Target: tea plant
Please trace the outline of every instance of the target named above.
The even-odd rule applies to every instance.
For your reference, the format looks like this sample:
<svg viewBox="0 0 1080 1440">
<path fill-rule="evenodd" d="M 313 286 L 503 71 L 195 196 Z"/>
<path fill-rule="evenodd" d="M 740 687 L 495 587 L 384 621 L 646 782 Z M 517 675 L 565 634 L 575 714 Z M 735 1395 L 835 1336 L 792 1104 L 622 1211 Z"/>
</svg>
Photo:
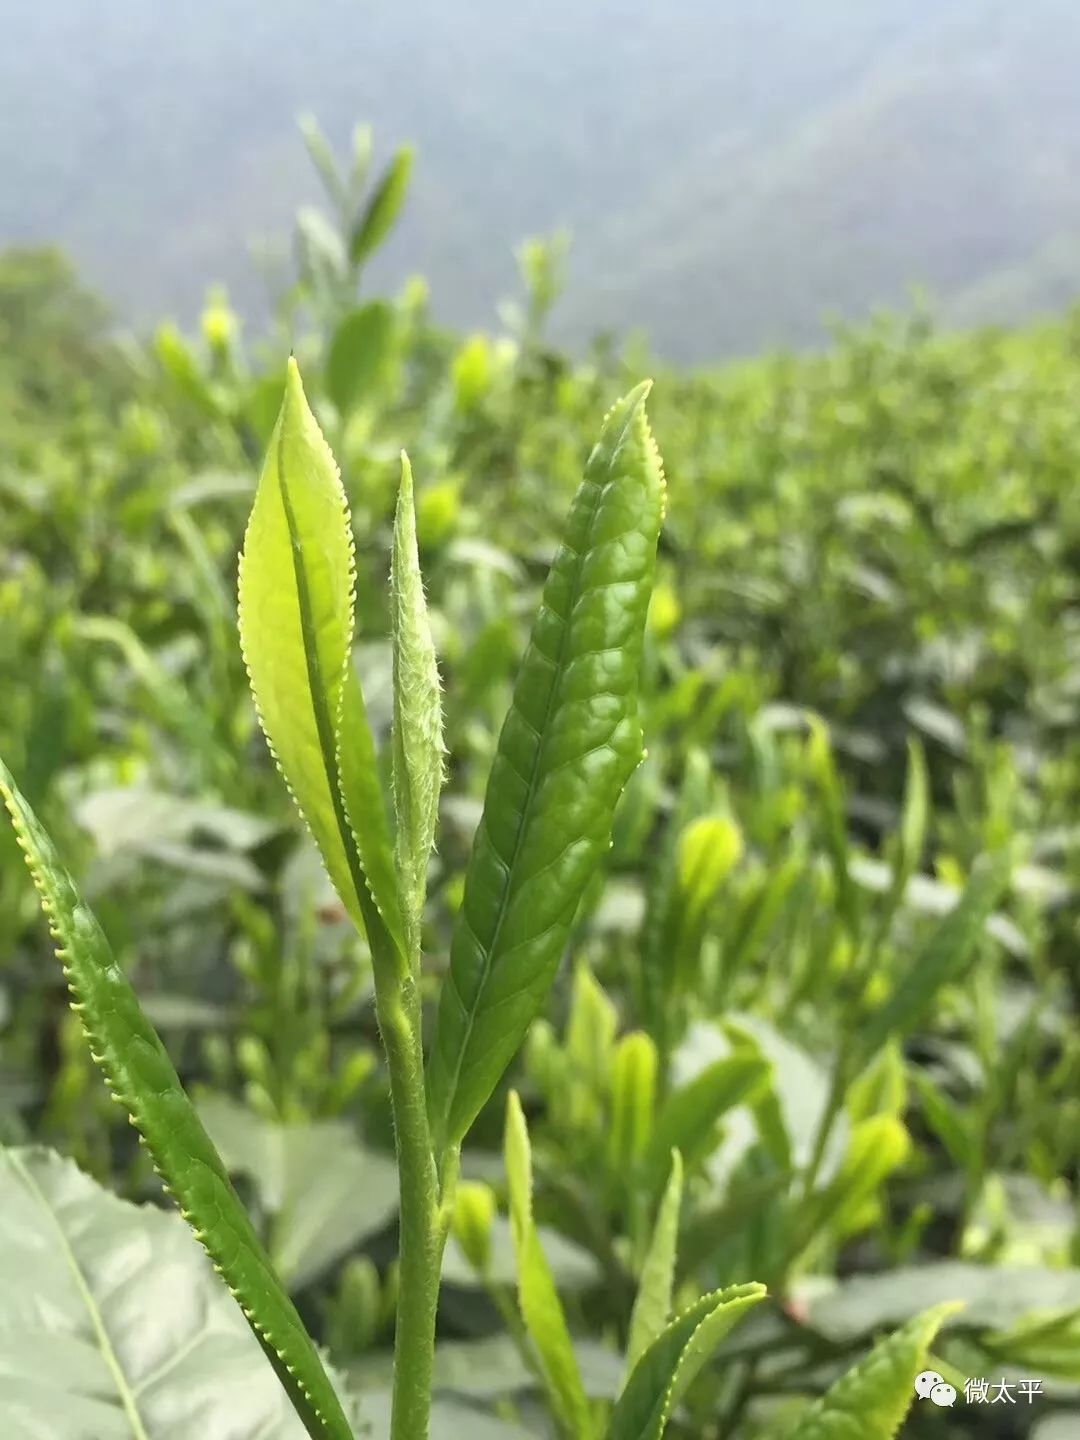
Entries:
<svg viewBox="0 0 1080 1440">
<path fill-rule="evenodd" d="M 240 563 L 240 638 L 260 721 L 283 776 L 370 957 L 379 1032 L 389 1077 L 401 1205 L 390 1434 L 393 1440 L 424 1440 L 429 1430 L 441 1257 L 451 1227 L 477 1270 L 487 1272 L 494 1205 L 489 1191 L 459 1177 L 462 1144 L 544 1004 L 580 906 L 605 857 L 620 795 L 643 756 L 637 689 L 666 485 L 638 386 L 608 412 L 555 556 L 495 752 L 426 1057 L 422 1032 L 422 960 L 426 880 L 444 770 L 440 681 L 418 561 L 413 475 L 403 454 L 389 579 L 394 703 L 389 755 L 378 755 L 353 657 L 355 566 L 349 507 L 293 362 L 258 486 Z M 3 1159 L 3 1319 L 10 1331 L 41 1307 L 0 1391 L 0 1409 L 18 1434 L 59 1427 L 67 1437 L 293 1433 L 239 1342 L 234 1324 L 161 1213 L 125 1209 L 42 1150 L 9 1149 Z M 655 1211 L 634 1198 L 629 1221 L 639 1251 L 621 1384 L 599 1409 L 588 1395 L 534 1212 L 531 1148 L 523 1107 L 515 1091 L 506 1100 L 505 1161 L 523 1351 L 541 1383 L 555 1430 L 574 1439 L 659 1440 L 732 1327 L 765 1296 L 763 1285 L 743 1281 L 675 1304 L 677 1245 L 684 1165 L 725 1109 L 750 1092 L 768 1068 L 749 1042 L 669 1099 L 654 1123 L 641 1101 L 651 1042 L 643 1034 L 621 1042 L 611 1156 L 643 1168 Z M 55 936 L 73 1004 L 94 1059 L 146 1144 L 156 1169 L 242 1311 L 308 1436 L 348 1440 L 366 1420 L 322 1361 L 166 1051 L 88 907 L 6 768 L 0 784 Z M 848 1435 L 853 1414 L 867 1440 L 894 1434 L 948 1304 L 907 1325 L 837 1383 L 788 1430 L 795 1440 Z M 953 936 L 982 920 L 995 891 L 975 889 L 958 910 L 945 939 L 875 1016 L 860 1065 L 923 998 L 923 975 L 960 952 Z M 671 957 L 684 980 L 705 930 L 695 896 L 721 864 L 716 830 L 683 842 L 679 875 L 699 875 Z M 807 1175 L 810 1194 L 849 1074 L 842 1064 Z M 849 1171 L 825 1195 L 853 1204 Z"/>
</svg>

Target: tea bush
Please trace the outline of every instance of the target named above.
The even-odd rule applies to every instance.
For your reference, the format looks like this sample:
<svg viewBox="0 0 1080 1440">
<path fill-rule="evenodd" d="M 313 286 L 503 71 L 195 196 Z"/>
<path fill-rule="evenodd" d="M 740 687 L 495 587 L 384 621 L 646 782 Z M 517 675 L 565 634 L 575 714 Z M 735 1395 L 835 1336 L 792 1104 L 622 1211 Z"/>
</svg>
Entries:
<svg viewBox="0 0 1080 1440">
<path fill-rule="evenodd" d="M 79 878 L 72 916 L 98 915 L 143 1038 L 111 1041 L 125 1108 L 108 1103 L 44 933 L 13 835 L 0 832 L 0 1120 L 4 1142 L 0 1410 L 12 1435 L 321 1434 L 301 1392 L 327 1385 L 351 1423 L 388 1434 L 395 1313 L 417 1284 L 399 1251 L 394 1076 L 379 926 L 329 851 L 362 822 L 319 824 L 275 726 L 249 628 L 245 648 L 263 723 L 315 839 L 300 822 L 261 734 L 236 633 L 237 556 L 294 357 L 348 499 L 355 631 L 347 641 L 379 764 L 361 777 L 373 802 L 396 770 L 397 841 L 367 837 L 385 912 L 414 897 L 390 928 L 419 969 L 408 1045 L 427 1049 L 439 1177 L 424 1180 L 446 1243 L 432 1376 L 432 1434 L 562 1434 L 766 1437 L 894 1433 L 921 1369 L 935 1369 L 959 1391 L 951 1409 L 914 1399 L 909 1434 L 1062 1437 L 1080 1423 L 1075 912 L 1080 771 L 1076 747 L 1080 314 L 1020 331 L 941 336 L 922 312 L 839 333 L 829 351 L 678 375 L 605 341 L 576 359 L 550 349 L 543 328 L 559 289 L 559 247 L 532 242 L 521 254 L 525 293 L 497 336 L 445 334 L 431 319 L 422 281 L 393 297 L 368 295 L 364 270 L 407 195 L 408 152 L 371 183 L 362 141 L 344 170 L 308 128 L 334 213 L 297 222 L 297 268 L 268 335 L 249 344 L 224 295 L 211 293 L 197 338 L 164 324 L 145 345 L 119 341 L 55 256 L 22 251 L 0 262 L 1 746 L 35 847 Z M 516 785 L 499 739 L 544 581 L 604 412 L 646 372 L 669 498 L 640 654 L 627 642 L 647 752 L 614 811 L 610 850 L 597 832 L 534 976 L 535 1019 L 488 1025 L 468 1073 L 510 1067 L 508 1082 L 454 1093 L 453 988 L 470 1007 L 461 915 L 481 813 Z M 232 1300 L 208 1275 L 123 1116 L 130 1110 L 197 1230 L 210 1223 L 168 1169 L 176 1122 L 140 1115 L 139 1080 L 122 1067 L 156 1029 L 206 1131 L 205 1165 L 233 1178 L 262 1280 L 210 1253 L 300 1382 L 254 1353 Z M 281 556 L 248 616 L 281 645 Z M 400 522 L 402 445 L 411 457 L 422 590 Z M 1013 1405 L 965 1399 L 965 1380 L 1041 1383 Z M 431 785 L 401 788 L 442 746 L 437 850 L 424 865 L 434 817 Z M 612 802 L 621 785 L 587 769 L 562 808 Z M 433 652 L 442 692 L 442 742 L 430 722 Z M 426 674 L 429 718 L 401 725 Z M 814 1414 L 825 1392 L 861 1430 Z M 422 1433 L 406 1397 L 395 1434 Z M 419 658 L 405 683 L 402 634 Z"/>
</svg>

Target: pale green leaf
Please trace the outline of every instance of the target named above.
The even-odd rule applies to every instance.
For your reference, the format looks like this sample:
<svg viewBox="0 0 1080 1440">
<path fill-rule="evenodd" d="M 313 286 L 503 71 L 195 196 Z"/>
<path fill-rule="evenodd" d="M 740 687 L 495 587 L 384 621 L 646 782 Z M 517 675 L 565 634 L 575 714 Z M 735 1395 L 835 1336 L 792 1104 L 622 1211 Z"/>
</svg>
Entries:
<svg viewBox="0 0 1080 1440">
<path fill-rule="evenodd" d="M 605 1440 L 660 1440 L 675 1405 L 718 1345 L 745 1313 L 766 1295 L 765 1287 L 751 1282 L 706 1295 L 668 1325 L 638 1361 L 612 1412 Z"/>
<path fill-rule="evenodd" d="M 917 1316 L 899 1331 L 880 1342 L 863 1360 L 843 1375 L 801 1418 L 789 1440 L 893 1440 L 915 1397 L 914 1381 L 925 1365 L 928 1350 L 943 1322 L 962 1306 L 947 1302 Z"/>
<path fill-rule="evenodd" d="M 262 727 L 298 806 L 317 843 L 338 894 L 358 927 L 367 930 L 371 899 L 400 946 L 401 928 L 385 808 L 374 767 L 374 748 L 358 682 L 351 661 L 354 591 L 354 550 L 346 498 L 333 457 L 308 406 L 295 362 L 290 360 L 286 392 L 257 489 L 240 563 L 239 610 L 241 645 Z"/>
<path fill-rule="evenodd" d="M 511 1223 L 518 1273 L 519 1303 L 526 1330 L 536 1351 L 551 1405 L 563 1425 L 576 1437 L 587 1437 L 591 1432 L 590 1411 L 560 1299 L 533 1220 L 531 1151 L 525 1118 L 517 1094 L 513 1090 L 508 1097 L 504 1153 L 510 1200 Z"/>
<path fill-rule="evenodd" d="M 412 955 L 418 956 L 429 857 L 435 842 L 444 754 L 440 681 L 418 558 L 412 474 L 408 456 L 402 451 L 400 488 L 395 518 L 391 578 L 394 708 L 392 739 L 394 802 L 397 822 L 395 854 L 402 907 Z"/>
<path fill-rule="evenodd" d="M 637 1294 L 632 1312 L 626 1355 L 628 1374 L 647 1348 L 666 1325 L 670 1314 L 683 1183 L 683 1170 L 680 1152 L 674 1149 L 668 1182 L 659 1207 L 647 1254 L 643 1265 Z"/>
<path fill-rule="evenodd" d="M 305 1432 L 250 1330 L 180 1217 L 154 1207 L 128 1205 L 98 1187 L 71 1162 L 41 1149 L 0 1150 L 0 1431 L 6 1440 L 204 1440 L 215 1435 L 237 1440 L 303 1440 Z"/>
</svg>

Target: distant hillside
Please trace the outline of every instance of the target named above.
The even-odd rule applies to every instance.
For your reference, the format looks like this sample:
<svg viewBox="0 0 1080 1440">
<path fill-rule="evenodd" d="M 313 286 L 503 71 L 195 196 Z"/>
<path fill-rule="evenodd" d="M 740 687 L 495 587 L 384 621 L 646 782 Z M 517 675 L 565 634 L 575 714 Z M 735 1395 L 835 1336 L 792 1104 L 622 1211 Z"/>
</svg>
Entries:
<svg viewBox="0 0 1080 1440">
<path fill-rule="evenodd" d="M 221 277 L 252 316 L 263 301 L 246 245 L 259 237 L 287 238 L 295 207 L 316 195 L 294 117 L 310 109 L 340 142 L 357 118 L 372 122 L 384 147 L 412 138 L 420 149 L 414 199 L 376 279 L 390 283 L 417 269 L 429 276 L 437 312 L 454 324 L 483 325 L 515 283 L 512 248 L 528 234 L 568 227 L 573 235 L 569 288 L 557 326 L 571 340 L 596 328 L 646 327 L 663 353 L 686 360 L 816 339 L 823 313 L 857 316 L 876 304 L 902 301 L 911 282 L 925 282 L 949 316 L 1015 319 L 1080 292 L 1080 156 L 1080 8 L 1071 0 L 822 0 L 798 7 L 787 0 L 605 0 L 447 6 L 428 0 L 364 7 L 345 0 L 195 0 L 182 7 L 148 7 L 143 0 L 45 0 L 10 10 L 0 68 L 0 242 L 48 238 L 66 246 L 124 314 L 139 322 L 165 309 L 190 317 L 208 282 Z"/>
</svg>

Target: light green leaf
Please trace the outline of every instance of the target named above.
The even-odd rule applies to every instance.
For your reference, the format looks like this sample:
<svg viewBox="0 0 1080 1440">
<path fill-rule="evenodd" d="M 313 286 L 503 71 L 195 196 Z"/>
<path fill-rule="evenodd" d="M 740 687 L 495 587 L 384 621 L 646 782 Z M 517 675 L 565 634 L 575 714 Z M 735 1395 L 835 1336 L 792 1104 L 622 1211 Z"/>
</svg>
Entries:
<svg viewBox="0 0 1080 1440">
<path fill-rule="evenodd" d="M 344 208 L 347 201 L 347 193 L 338 170 L 330 144 L 314 116 L 306 114 L 299 118 L 298 125 L 310 158 L 318 171 L 328 194 L 339 210 Z"/>
<path fill-rule="evenodd" d="M 435 841 L 442 781 L 444 749 L 440 681 L 418 558 L 411 465 L 406 454 L 401 452 L 401 482 L 395 518 L 391 578 L 394 708 L 392 737 L 394 802 L 397 822 L 395 854 L 400 894 L 411 955 L 418 958 L 429 857 Z"/>
<path fill-rule="evenodd" d="M 658 1112 L 645 1164 L 646 1173 L 657 1187 L 663 1177 L 665 1161 L 677 1148 L 690 1164 L 706 1157 L 715 1148 L 717 1123 L 734 1107 L 751 1101 L 766 1084 L 772 1072 L 770 1064 L 757 1052 L 747 1047 L 709 1065 L 692 1079 L 672 1091 Z"/>
<path fill-rule="evenodd" d="M 908 882 L 918 867 L 924 850 L 930 808 L 929 783 L 924 748 L 913 736 L 908 743 L 908 765 L 899 835 L 899 860 L 896 867 L 894 891 L 896 905 L 902 898 Z"/>
<path fill-rule="evenodd" d="M 128 980 L 114 959 L 99 925 L 57 857 L 51 843 L 0 762 L 0 787 L 49 920 L 75 1007 L 95 1059 L 117 1099 L 143 1137 L 157 1169 L 263 1343 L 294 1406 L 313 1436 L 334 1440 L 351 1440 L 350 1428 L 305 1327 L 284 1290 L 232 1186 L 224 1166 L 185 1093 L 161 1041 L 144 1016 Z"/>
<path fill-rule="evenodd" d="M 892 1172 L 907 1161 L 911 1151 L 910 1137 L 904 1125 L 892 1115 L 878 1114 L 852 1126 L 845 1155 L 840 1167 L 822 1191 L 813 1197 L 801 1234 L 802 1247 L 827 1229 L 842 1239 L 857 1223 L 862 1209 Z"/>
<path fill-rule="evenodd" d="M 326 363 L 325 380 L 327 392 L 340 414 L 347 417 L 365 398 L 372 398 L 377 392 L 393 353 L 395 341 L 396 319 L 394 309 L 387 301 L 377 300 L 350 311 L 337 327 L 330 345 Z"/>
<path fill-rule="evenodd" d="M 928 1349 L 944 1321 L 963 1306 L 949 1302 L 930 1309 L 878 1344 L 861 1362 L 847 1372 L 803 1415 L 791 1436 L 791 1440 L 893 1440 L 913 1401 L 915 1378 L 925 1366 Z"/>
<path fill-rule="evenodd" d="M 533 1220 L 531 1151 L 525 1118 L 516 1092 L 511 1091 L 507 1103 L 504 1155 L 509 1189 L 511 1222 L 517 1264 L 519 1304 L 526 1329 L 537 1353 L 553 1411 L 572 1436 L 587 1438 L 591 1433 L 590 1411 L 559 1296 Z"/>
<path fill-rule="evenodd" d="M 825 811 L 825 837 L 837 887 L 838 908 L 851 932 L 856 933 L 858 914 L 856 895 L 850 876 L 846 805 L 843 786 L 837 769 L 827 727 L 820 717 L 808 713 L 807 720 L 810 730 L 809 754 L 810 768 L 819 788 Z"/>
<path fill-rule="evenodd" d="M 410 146 L 401 146 L 384 173 L 354 230 L 350 242 L 350 259 L 354 265 L 361 265 L 384 240 L 394 224 L 404 204 L 414 162 L 414 149 Z"/>
<path fill-rule="evenodd" d="M 430 1108 L 438 1149 L 461 1141 L 513 1056 L 550 988 L 582 896 L 608 849 L 615 804 L 643 753 L 637 699 L 644 629 L 664 500 L 664 474 L 644 415 L 645 384 L 615 405 L 607 418 L 571 511 L 564 543 L 553 562 L 491 770 L 482 818 L 472 851 L 430 1058 Z"/>
<path fill-rule="evenodd" d="M 655 1095 L 659 1068 L 659 1056 L 656 1044 L 645 1031 L 631 1031 L 619 1041 L 613 1054 L 611 1068 L 611 1123 L 608 1142 L 608 1152 L 613 1173 L 620 1174 L 637 1164 L 649 1142 L 654 1122 Z"/>
<path fill-rule="evenodd" d="M 723 1338 L 751 1307 L 765 1297 L 765 1287 L 754 1283 L 734 1286 L 703 1297 L 676 1319 L 657 1337 L 639 1360 L 615 1406 L 605 1440 L 660 1440 L 675 1405 Z"/>
<path fill-rule="evenodd" d="M 627 1373 L 631 1372 L 638 1359 L 665 1327 L 670 1316 L 683 1183 L 683 1170 L 680 1152 L 674 1149 L 668 1182 L 659 1207 L 648 1251 L 643 1265 L 637 1294 L 632 1312 L 626 1353 Z"/>
<path fill-rule="evenodd" d="M 6 1440 L 159 1440 L 203 1440 L 212 1435 L 228 1435 L 233 1440 L 301 1440 L 305 1432 L 254 1338 L 179 1216 L 150 1206 L 131 1206 L 101 1189 L 72 1163 L 43 1149 L 0 1150 L 0 1429 Z"/>
<path fill-rule="evenodd" d="M 370 932 L 373 906 L 400 948 L 402 933 L 387 820 L 362 693 L 351 661 L 354 591 L 354 550 L 346 498 L 332 455 L 307 404 L 296 363 L 290 360 L 286 393 L 261 474 L 240 560 L 239 613 L 241 643 L 260 722 L 291 792 L 318 845 L 337 892 L 357 927 Z"/>
</svg>

